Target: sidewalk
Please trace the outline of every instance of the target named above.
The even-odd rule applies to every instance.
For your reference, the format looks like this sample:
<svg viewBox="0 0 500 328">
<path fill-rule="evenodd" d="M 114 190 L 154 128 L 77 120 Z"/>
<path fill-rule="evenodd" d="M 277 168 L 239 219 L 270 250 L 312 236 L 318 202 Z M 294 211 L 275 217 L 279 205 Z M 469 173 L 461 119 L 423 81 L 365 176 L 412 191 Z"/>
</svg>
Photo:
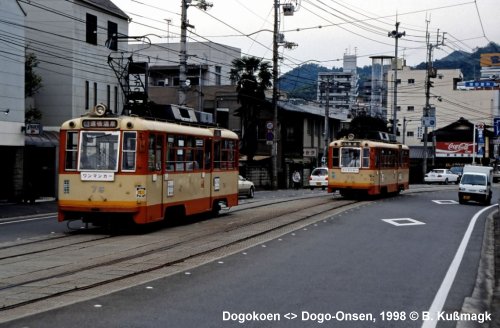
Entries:
<svg viewBox="0 0 500 328">
<path fill-rule="evenodd" d="M 53 213 L 57 213 L 57 201 L 52 198 L 47 199 L 42 199 L 36 200 L 35 204 L 27 203 L 16 203 L 0 202 L 0 218 L 6 218 L 24 216 L 42 214 Z"/>
</svg>

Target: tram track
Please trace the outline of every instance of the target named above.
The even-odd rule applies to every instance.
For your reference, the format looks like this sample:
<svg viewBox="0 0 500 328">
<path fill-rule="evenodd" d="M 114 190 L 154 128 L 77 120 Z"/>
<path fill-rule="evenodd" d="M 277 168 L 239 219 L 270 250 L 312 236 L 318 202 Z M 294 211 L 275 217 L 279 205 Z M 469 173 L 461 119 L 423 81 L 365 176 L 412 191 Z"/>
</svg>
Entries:
<svg viewBox="0 0 500 328">
<path fill-rule="evenodd" d="M 76 258 L 76 263 L 64 263 L 60 258 L 64 249 L 57 251 L 51 248 L 37 254 L 29 253 L 15 257 L 4 257 L 0 248 L 0 267 L 12 266 L 18 273 L 9 277 L 0 276 L 0 298 L 4 304 L 0 304 L 1 321 L 18 316 L 22 316 L 36 308 L 51 308 L 56 301 L 43 305 L 47 301 L 79 292 L 97 289 L 156 271 L 169 271 L 171 275 L 187 266 L 201 264 L 235 251 L 247 248 L 270 235 L 277 235 L 323 219 L 335 212 L 340 212 L 358 203 L 358 201 L 339 200 L 333 201 L 331 196 L 306 199 L 296 199 L 292 201 L 250 205 L 245 209 L 237 209 L 220 217 L 137 236 L 119 236 L 70 245 L 67 250 L 69 256 Z M 36 268 L 38 263 L 52 263 L 51 267 Z M 96 249 L 109 249 L 101 254 L 94 253 Z M 36 254 L 37 262 L 34 267 L 30 263 Z M 25 272 L 19 271 L 25 264 Z M 112 287 L 105 293 L 112 292 Z M 89 252 L 95 255 L 88 257 Z"/>
</svg>

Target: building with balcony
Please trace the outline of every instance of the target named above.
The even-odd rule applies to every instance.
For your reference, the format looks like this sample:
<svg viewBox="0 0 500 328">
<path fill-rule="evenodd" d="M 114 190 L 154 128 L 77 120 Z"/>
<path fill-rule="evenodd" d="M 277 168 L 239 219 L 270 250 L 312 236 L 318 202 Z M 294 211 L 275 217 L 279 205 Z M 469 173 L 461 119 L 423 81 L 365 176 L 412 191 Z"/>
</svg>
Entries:
<svg viewBox="0 0 500 328">
<path fill-rule="evenodd" d="M 344 59 L 342 72 L 322 72 L 318 73 L 317 90 L 317 102 L 326 105 L 327 103 L 331 111 L 336 114 L 342 114 L 351 115 L 355 101 L 358 95 L 358 79 L 355 55 L 344 55 Z"/>
</svg>

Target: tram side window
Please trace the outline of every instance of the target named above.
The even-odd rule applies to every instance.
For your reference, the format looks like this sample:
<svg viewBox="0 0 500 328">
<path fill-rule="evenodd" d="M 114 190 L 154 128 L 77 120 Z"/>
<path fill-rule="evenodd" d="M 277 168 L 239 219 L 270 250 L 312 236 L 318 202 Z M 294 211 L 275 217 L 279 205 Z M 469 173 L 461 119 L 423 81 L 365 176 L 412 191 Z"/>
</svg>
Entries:
<svg viewBox="0 0 500 328">
<path fill-rule="evenodd" d="M 370 164 L 370 148 L 363 148 L 363 152 L 362 165 L 363 168 L 369 168 Z"/>
<path fill-rule="evenodd" d="M 78 147 L 78 133 L 76 132 L 67 132 L 66 138 L 65 159 L 65 169 L 68 170 L 75 170 L 77 169 Z"/>
<path fill-rule="evenodd" d="M 339 148 L 333 148 L 332 151 L 332 167 L 338 167 L 339 165 Z"/>
<path fill-rule="evenodd" d="M 224 139 L 220 140 L 214 141 L 214 169 L 229 170 L 236 168 L 236 141 L 229 139 Z"/>
<path fill-rule="evenodd" d="M 409 151 L 407 150 L 403 150 L 400 152 L 401 160 L 400 167 L 404 168 L 408 168 L 409 166 Z"/>
<path fill-rule="evenodd" d="M 124 132 L 123 136 L 122 155 L 122 171 L 135 171 L 136 165 L 136 141 L 137 139 L 136 132 Z"/>
<path fill-rule="evenodd" d="M 157 171 L 161 170 L 161 152 L 163 144 L 163 140 L 162 136 L 158 135 L 150 135 L 148 145 L 149 143 L 148 152 L 148 167 L 149 171 Z"/>
<path fill-rule="evenodd" d="M 179 172 L 186 171 L 196 171 L 201 169 L 203 164 L 204 141 L 205 140 L 189 136 L 175 136 L 169 135 L 167 138 L 167 147 L 166 170 L 169 171 L 175 171 Z"/>
<path fill-rule="evenodd" d="M 381 154 L 381 167 L 390 168 L 391 168 L 396 166 L 396 155 L 394 150 L 390 149 L 382 149 Z"/>
</svg>

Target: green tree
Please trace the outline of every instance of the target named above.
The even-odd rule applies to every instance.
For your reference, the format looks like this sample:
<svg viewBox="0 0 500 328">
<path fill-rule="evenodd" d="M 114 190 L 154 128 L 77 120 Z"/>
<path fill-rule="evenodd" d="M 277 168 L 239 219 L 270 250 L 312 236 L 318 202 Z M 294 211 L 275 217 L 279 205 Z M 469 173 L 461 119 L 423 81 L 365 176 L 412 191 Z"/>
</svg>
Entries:
<svg viewBox="0 0 500 328">
<path fill-rule="evenodd" d="M 25 97 L 29 98 L 34 96 L 42 86 L 42 79 L 39 75 L 35 73 L 34 69 L 37 67 L 39 62 L 36 57 L 35 53 L 27 53 L 25 59 Z M 42 117 L 42 113 L 35 107 L 34 108 L 31 103 L 25 111 L 25 121 L 29 123 L 36 122 L 40 122 Z"/>
<path fill-rule="evenodd" d="M 37 93 L 42 86 L 42 79 L 34 70 L 38 65 L 39 61 L 34 53 L 27 53 L 25 60 L 25 96 L 30 97 Z"/>
<path fill-rule="evenodd" d="M 272 79 L 271 64 L 256 57 L 243 56 L 232 61 L 232 68 L 230 74 L 230 78 L 236 85 L 236 90 L 238 94 L 238 101 L 241 105 L 235 114 L 241 117 L 242 129 L 241 134 L 241 152 L 247 155 L 248 160 L 252 161 L 257 149 L 257 129 L 260 110 L 266 106 L 265 91 L 272 86 Z"/>
</svg>

